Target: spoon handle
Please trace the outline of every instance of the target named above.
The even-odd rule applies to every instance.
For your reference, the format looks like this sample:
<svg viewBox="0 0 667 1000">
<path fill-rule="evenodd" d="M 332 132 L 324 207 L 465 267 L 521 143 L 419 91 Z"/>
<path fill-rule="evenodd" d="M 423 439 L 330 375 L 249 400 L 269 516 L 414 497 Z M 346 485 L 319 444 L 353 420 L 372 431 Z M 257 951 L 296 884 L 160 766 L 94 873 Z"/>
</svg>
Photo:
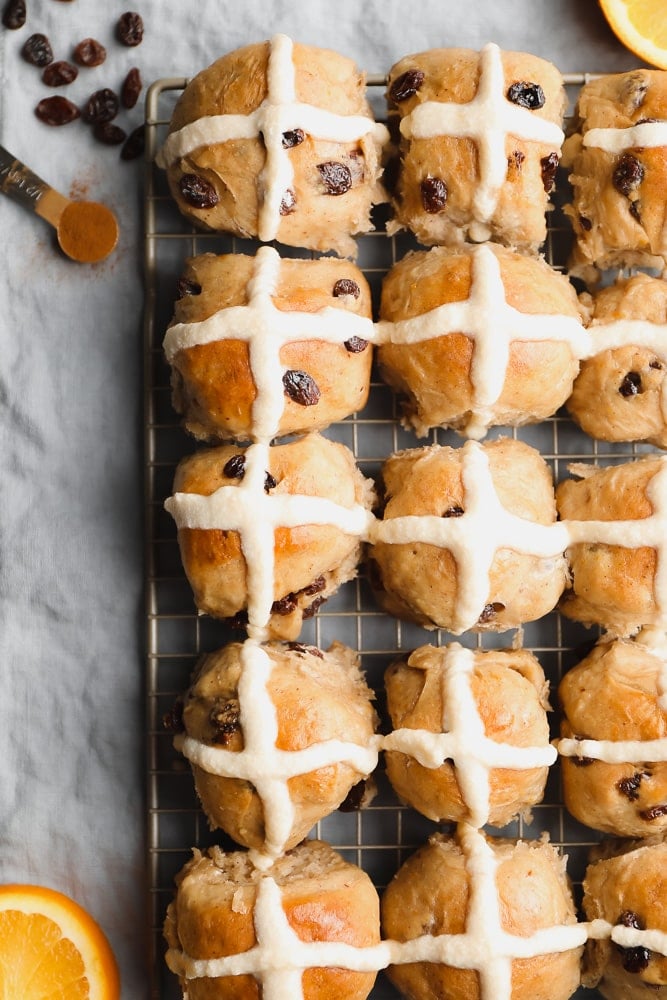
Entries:
<svg viewBox="0 0 667 1000">
<path fill-rule="evenodd" d="M 0 191 L 35 212 L 39 201 L 49 189 L 49 185 L 39 177 L 0 144 Z"/>
</svg>

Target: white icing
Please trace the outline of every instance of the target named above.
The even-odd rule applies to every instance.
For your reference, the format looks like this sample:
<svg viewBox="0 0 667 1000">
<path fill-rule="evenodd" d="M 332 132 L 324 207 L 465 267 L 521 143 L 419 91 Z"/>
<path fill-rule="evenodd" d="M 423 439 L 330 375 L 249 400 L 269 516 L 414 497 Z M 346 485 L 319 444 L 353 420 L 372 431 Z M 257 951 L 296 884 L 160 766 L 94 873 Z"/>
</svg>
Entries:
<svg viewBox="0 0 667 1000">
<path fill-rule="evenodd" d="M 420 542 L 447 549 L 452 553 L 457 565 L 458 598 L 451 630 L 456 635 L 475 625 L 486 604 L 490 586 L 490 571 L 497 551 L 504 548 L 546 559 L 560 559 L 568 544 L 569 534 L 565 522 L 542 525 L 514 515 L 503 506 L 496 492 L 487 456 L 481 445 L 474 441 L 468 441 L 461 450 L 463 494 L 463 514 L 453 519 L 428 515 L 408 515 L 371 523 L 371 539 L 373 543 L 402 544 Z"/>
<path fill-rule="evenodd" d="M 565 527 L 571 544 L 603 544 L 629 548 L 652 547 L 656 550 L 657 563 L 653 587 L 656 609 L 649 623 L 663 628 L 667 626 L 667 456 L 660 456 L 658 470 L 649 481 L 646 490 L 646 495 L 652 506 L 652 514 L 641 519 L 604 521 L 598 520 L 569 520 L 561 522 Z"/>
<path fill-rule="evenodd" d="M 349 507 L 339 505 L 325 497 L 267 492 L 264 488 L 266 472 L 269 466 L 269 445 L 259 441 L 245 450 L 245 475 L 236 485 L 221 487 L 210 495 L 176 492 L 165 503 L 165 508 L 175 520 L 178 529 L 222 530 L 238 532 L 247 567 L 249 637 L 261 640 L 267 637 L 267 627 L 274 598 L 274 535 L 277 527 L 289 528 L 304 525 L 331 525 L 346 534 L 361 538 L 366 536 L 372 515 L 359 503 Z"/>
<path fill-rule="evenodd" d="M 237 139 L 251 139 L 262 135 L 266 151 L 265 165 L 262 174 L 264 197 L 260 210 L 258 233 L 260 241 L 268 242 L 276 238 L 280 222 L 280 203 L 293 182 L 293 171 L 288 149 L 282 147 L 282 133 L 299 128 L 318 139 L 344 143 L 354 142 L 369 134 L 379 147 L 387 141 L 388 133 L 385 127 L 366 115 L 337 115 L 318 107 L 297 101 L 295 95 L 295 71 L 292 40 L 278 33 L 271 39 L 267 75 L 267 95 L 257 109 L 247 115 L 218 115 L 206 116 L 186 125 L 168 136 L 156 159 L 159 166 L 167 167 L 200 147 Z"/>
<path fill-rule="evenodd" d="M 611 764 L 646 762 L 667 762 L 667 738 L 661 738 L 650 740 L 631 740 L 617 741 L 567 738 L 561 738 L 557 743 L 558 751 L 561 756 L 592 759 Z"/>
<path fill-rule="evenodd" d="M 658 358 L 667 364 L 667 324 L 652 323 L 645 320 L 622 319 L 604 323 L 594 323 L 591 327 L 591 348 L 587 357 L 592 357 L 605 351 L 627 346 L 634 346 L 652 351 Z M 662 380 L 660 402 L 663 419 L 667 422 L 667 379 Z"/>
<path fill-rule="evenodd" d="M 494 421 L 493 407 L 502 392 L 507 371 L 511 343 L 515 341 L 556 341 L 568 344 L 575 358 L 586 356 L 590 349 L 590 335 L 576 317 L 566 315 L 522 313 L 507 303 L 499 261 L 489 246 L 482 245 L 473 250 L 470 293 L 466 300 L 446 303 L 418 316 L 393 322 L 385 320 L 376 324 L 377 342 L 407 345 L 418 343 L 456 332 L 464 333 L 474 344 L 470 375 L 473 389 L 471 414 L 463 430 L 468 437 L 478 439 L 484 436 Z"/>
<path fill-rule="evenodd" d="M 479 160 L 479 180 L 473 202 L 473 209 L 477 223 L 488 223 L 492 218 L 497 206 L 499 195 L 507 175 L 506 138 L 511 135 L 530 141 L 547 143 L 559 149 L 565 136 L 559 125 L 507 100 L 501 53 L 497 45 L 490 43 L 481 50 L 479 83 L 475 98 L 467 103 L 428 101 L 416 106 L 401 122 L 401 132 L 407 138 L 430 138 L 442 135 L 473 139 L 477 144 Z M 476 234 L 484 239 L 488 238 L 488 229 L 482 227 Z"/>
<path fill-rule="evenodd" d="M 337 763 L 347 763 L 363 775 L 368 775 L 376 768 L 378 756 L 378 740 L 371 740 L 368 746 L 333 739 L 316 743 L 297 751 L 287 751 L 277 748 L 278 726 L 276 710 L 268 689 L 273 663 L 265 649 L 250 640 L 241 647 L 241 671 L 238 687 L 241 726 L 245 748 L 237 752 L 206 744 L 179 733 L 173 743 L 190 762 L 211 774 L 250 781 L 262 801 L 265 827 L 265 849 L 261 852 L 252 852 L 256 867 L 262 867 L 283 853 L 294 823 L 295 811 L 289 792 L 288 779 Z"/>
<path fill-rule="evenodd" d="M 284 345 L 301 340 L 318 340 L 330 343 L 341 344 L 355 336 L 371 342 L 375 337 L 374 326 L 371 319 L 353 313 L 343 308 L 327 307 L 314 312 L 284 311 L 275 307 L 272 297 L 276 294 L 281 264 L 280 256 L 274 248 L 265 246 L 258 249 L 253 265 L 253 275 L 248 285 L 248 305 L 228 307 L 199 322 L 171 324 L 162 343 L 166 358 L 171 364 L 178 352 L 195 346 L 230 339 L 246 342 L 249 346 L 249 362 L 256 390 L 252 411 L 252 438 L 268 440 L 277 434 L 284 407 L 284 391 L 282 377 L 286 369 L 280 362 L 280 351 Z"/>
<path fill-rule="evenodd" d="M 441 678 L 443 710 L 442 733 L 436 733 L 422 729 L 397 729 L 383 738 L 382 749 L 396 751 L 411 755 L 425 768 L 439 768 L 447 758 L 453 761 L 462 798 L 469 811 L 469 824 L 480 828 L 489 821 L 490 797 L 490 773 L 493 768 L 523 769 L 548 766 L 554 763 L 557 755 L 554 746 L 519 747 L 497 742 L 487 737 L 472 690 L 472 676 L 475 665 L 475 653 L 455 642 L 444 649 Z"/>
<path fill-rule="evenodd" d="M 639 929 L 617 924 L 610 927 L 610 937 L 613 942 L 623 948 L 643 947 L 663 956 L 667 956 L 667 933 L 657 929 Z"/>
<path fill-rule="evenodd" d="M 618 154 L 632 148 L 653 148 L 667 146 L 667 120 L 656 122 L 645 122 L 624 128 L 591 128 L 583 134 L 583 145 L 590 148 L 597 148 L 612 154 Z"/>
</svg>

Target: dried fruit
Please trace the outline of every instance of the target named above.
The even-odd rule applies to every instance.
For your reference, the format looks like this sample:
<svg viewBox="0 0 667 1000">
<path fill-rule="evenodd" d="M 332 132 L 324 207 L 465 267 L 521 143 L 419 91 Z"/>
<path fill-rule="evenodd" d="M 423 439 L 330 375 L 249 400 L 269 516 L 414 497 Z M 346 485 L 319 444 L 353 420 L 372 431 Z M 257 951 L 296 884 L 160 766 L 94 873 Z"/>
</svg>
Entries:
<svg viewBox="0 0 667 1000">
<path fill-rule="evenodd" d="M 617 946 L 622 958 L 622 963 L 625 971 L 636 974 L 642 971 L 648 966 L 650 959 L 650 952 L 647 948 L 640 946 L 628 948 Z M 636 913 L 628 910 L 623 912 L 616 923 L 627 927 L 639 930 L 644 929 L 641 921 Z"/>
<path fill-rule="evenodd" d="M 42 76 L 42 80 L 45 85 L 53 87 L 64 86 L 74 81 L 78 75 L 78 70 L 70 63 L 64 60 L 60 60 L 55 62 L 51 62 L 44 70 Z"/>
<path fill-rule="evenodd" d="M 123 44 L 130 47 L 134 47 L 139 45 L 143 38 L 144 27 L 142 18 L 137 12 L 125 12 L 119 19 L 116 26 L 116 34 L 119 41 Z"/>
<path fill-rule="evenodd" d="M 202 290 L 202 287 L 199 283 L 182 277 L 178 279 L 177 286 L 177 296 L 179 299 L 187 296 L 195 296 L 201 294 Z"/>
<path fill-rule="evenodd" d="M 452 505 L 443 512 L 442 516 L 446 518 L 453 517 L 459 517 L 464 514 L 464 510 L 461 506 L 457 505 Z"/>
<path fill-rule="evenodd" d="M 648 809 L 640 811 L 640 816 L 642 819 L 650 822 L 667 814 L 667 804 L 660 804 L 651 807 Z"/>
<path fill-rule="evenodd" d="M 553 151 L 545 157 L 541 158 L 540 163 L 542 180 L 545 192 L 548 193 L 552 190 L 555 182 L 557 169 L 559 164 L 559 158 L 557 152 Z"/>
<path fill-rule="evenodd" d="M 590 231 L 592 228 L 592 221 L 588 218 L 584 216 L 580 215 L 579 218 L 579 223 L 581 227 L 584 231 Z"/>
<path fill-rule="evenodd" d="M 625 376 L 618 390 L 621 395 L 627 398 L 642 393 L 642 382 L 641 373 L 634 371 L 630 371 Z"/>
<path fill-rule="evenodd" d="M 419 69 L 412 69 L 403 73 L 394 81 L 389 90 L 389 97 L 396 103 L 403 101 L 413 96 L 420 88 L 424 80 L 425 76 L 424 72 Z"/>
<path fill-rule="evenodd" d="M 326 189 L 327 194 L 337 196 L 345 194 L 352 187 L 352 177 L 349 168 L 344 164 L 337 161 L 329 161 L 316 165 L 321 179 Z"/>
<path fill-rule="evenodd" d="M 222 704 L 218 702 L 214 705 L 209 714 L 209 721 L 213 729 L 212 742 L 219 744 L 226 745 L 234 734 L 240 727 L 240 708 L 238 700 L 234 699 Z"/>
<path fill-rule="evenodd" d="M 422 204 L 425 211 L 430 214 L 436 214 L 441 211 L 445 206 L 448 194 L 448 190 L 445 183 L 441 178 L 429 176 L 423 179 L 420 186 Z"/>
<path fill-rule="evenodd" d="M 65 97 L 59 96 L 54 96 L 41 100 L 35 108 L 35 115 L 44 123 L 51 126 L 61 126 L 69 123 L 77 119 L 81 116 L 78 107 Z"/>
<path fill-rule="evenodd" d="M 296 206 L 296 199 L 294 193 L 291 189 L 287 189 L 281 201 L 279 209 L 279 215 L 284 216 L 291 214 L 294 210 Z"/>
<path fill-rule="evenodd" d="M 237 479 L 243 479 L 245 472 L 245 456 L 241 453 L 237 453 L 230 458 L 225 464 L 223 468 L 223 475 L 228 478 Z"/>
<path fill-rule="evenodd" d="M 282 146 L 287 149 L 292 148 L 302 143 L 305 138 L 305 132 L 301 129 L 290 130 L 285 131 L 282 136 Z"/>
<path fill-rule="evenodd" d="M 42 68 L 46 66 L 53 61 L 53 51 L 49 40 L 47 36 L 41 33 L 34 33 L 27 39 L 22 48 L 21 53 L 24 59 L 29 63 L 35 66 Z"/>
<path fill-rule="evenodd" d="M 353 279 L 345 278 L 341 278 L 335 282 L 332 293 L 334 297 L 339 297 L 348 295 L 352 295 L 355 299 L 359 297 L 360 293 L 359 285 Z"/>
<path fill-rule="evenodd" d="M 543 107 L 545 103 L 545 96 L 542 88 L 538 83 L 532 82 L 519 81 L 512 84 L 507 91 L 507 99 L 512 103 L 530 110 L 538 109 Z"/>
<path fill-rule="evenodd" d="M 15 30 L 23 27 L 26 21 L 26 7 L 25 0 L 8 0 L 3 9 L 2 20 L 3 25 L 9 29 Z"/>
<path fill-rule="evenodd" d="M 95 138 L 102 143 L 108 145 L 119 145 L 125 141 L 126 137 L 125 131 L 119 126 L 111 122 L 99 122 L 94 125 L 93 132 Z"/>
<path fill-rule="evenodd" d="M 343 342 L 345 349 L 350 353 L 362 353 L 367 347 L 369 342 L 364 339 L 356 336 L 354 336 Z"/>
<path fill-rule="evenodd" d="M 275 488 L 278 484 L 276 479 L 268 470 L 265 474 L 264 489 L 265 492 L 269 492 L 270 490 Z"/>
<path fill-rule="evenodd" d="M 612 182 L 614 187 L 623 195 L 627 197 L 641 184 L 644 176 L 644 167 L 638 159 L 629 153 L 624 153 L 620 158 L 615 167 L 612 174 Z"/>
<path fill-rule="evenodd" d="M 91 68 L 101 65 L 106 60 L 106 49 L 101 43 L 92 38 L 86 38 L 77 44 L 73 51 L 73 58 L 75 62 L 84 67 Z"/>
<path fill-rule="evenodd" d="M 82 116 L 84 121 L 89 124 L 95 124 L 101 122 L 107 122 L 113 120 L 117 115 L 119 108 L 119 103 L 118 98 L 114 91 L 108 88 L 103 88 L 93 93 L 89 98 L 82 111 Z"/>
<path fill-rule="evenodd" d="M 299 370 L 287 370 L 284 374 L 282 379 L 285 393 L 291 400 L 300 405 L 305 406 L 316 405 L 319 401 L 321 394 L 319 388 L 311 376 L 306 372 Z"/>
<path fill-rule="evenodd" d="M 505 609 L 505 605 L 499 602 L 493 602 L 485 606 L 480 615 L 478 621 L 481 624 L 487 623 L 493 620 L 497 614 Z"/>
<path fill-rule="evenodd" d="M 616 784 L 619 793 L 625 796 L 631 801 L 637 801 L 639 797 L 639 790 L 642 779 L 647 776 L 642 772 L 635 772 L 633 775 L 620 779 Z"/>
<path fill-rule="evenodd" d="M 143 86 L 140 72 L 137 67 L 133 67 L 128 72 L 122 84 L 120 96 L 123 107 L 129 109 L 133 108 L 137 102 Z"/>
<path fill-rule="evenodd" d="M 145 130 L 143 125 L 139 125 L 129 134 L 120 154 L 120 158 L 127 161 L 135 159 L 143 155 L 145 146 Z"/>
<path fill-rule="evenodd" d="M 213 185 L 198 175 L 194 174 L 185 174 L 180 178 L 179 185 L 179 189 L 182 196 L 187 203 L 195 208 L 201 209 L 210 208 L 216 205 L 219 199 L 216 191 Z"/>
<path fill-rule="evenodd" d="M 274 601 L 271 607 L 271 613 L 281 616 L 286 616 L 290 614 L 296 609 L 297 605 L 295 594 L 290 593 L 281 599 Z"/>
</svg>

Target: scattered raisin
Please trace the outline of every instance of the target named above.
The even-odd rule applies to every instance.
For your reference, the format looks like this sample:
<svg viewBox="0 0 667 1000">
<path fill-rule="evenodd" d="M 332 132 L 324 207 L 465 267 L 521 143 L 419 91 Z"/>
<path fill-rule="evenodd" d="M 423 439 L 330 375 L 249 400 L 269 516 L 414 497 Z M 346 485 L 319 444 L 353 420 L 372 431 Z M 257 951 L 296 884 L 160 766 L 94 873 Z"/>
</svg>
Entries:
<svg viewBox="0 0 667 1000">
<path fill-rule="evenodd" d="M 129 134 L 127 139 L 121 150 L 120 156 L 122 160 L 130 161 L 143 155 L 145 146 L 145 130 L 143 125 L 139 125 Z"/>
<path fill-rule="evenodd" d="M 425 211 L 430 214 L 436 214 L 441 211 L 445 206 L 448 194 L 448 190 L 445 183 L 441 178 L 429 176 L 422 180 L 420 187 L 422 204 Z"/>
<path fill-rule="evenodd" d="M 637 158 L 628 153 L 624 153 L 620 158 L 615 167 L 612 174 L 612 182 L 614 187 L 623 195 L 627 197 L 641 184 L 644 176 L 644 167 Z"/>
<path fill-rule="evenodd" d="M 283 375 L 282 380 L 285 394 L 293 401 L 302 406 L 311 406 L 318 403 L 321 395 L 319 388 L 311 376 L 306 372 L 299 370 L 287 370 Z"/>
<path fill-rule="evenodd" d="M 218 195 L 212 184 L 196 174 L 189 173 L 181 176 L 179 183 L 180 194 L 188 204 L 195 208 L 201 209 L 210 208 L 216 205 L 219 199 Z"/>
<path fill-rule="evenodd" d="M 276 479 L 271 473 L 267 471 L 265 475 L 264 488 L 265 492 L 269 492 L 270 490 L 275 488 L 278 484 Z"/>
<path fill-rule="evenodd" d="M 162 720 L 164 728 L 174 733 L 180 733 L 185 731 L 183 716 L 184 705 L 180 698 L 175 701 L 171 709 L 163 716 Z"/>
<path fill-rule="evenodd" d="M 352 177 L 349 168 L 344 164 L 337 161 L 328 161 L 317 165 L 318 170 L 322 181 L 329 195 L 338 196 L 345 194 L 352 187 Z"/>
<path fill-rule="evenodd" d="M 642 780 L 646 775 L 642 772 L 635 772 L 632 776 L 626 777 L 619 780 L 616 784 L 619 793 L 624 795 L 631 801 L 636 801 L 639 797 L 639 788 Z"/>
<path fill-rule="evenodd" d="M 642 393 L 642 382 L 641 373 L 634 371 L 630 371 L 625 376 L 618 390 L 623 397 L 630 397 Z"/>
<path fill-rule="evenodd" d="M 316 578 L 308 585 L 299 592 L 307 596 L 310 596 L 321 592 L 326 586 L 326 581 L 324 576 L 320 576 Z"/>
<path fill-rule="evenodd" d="M 297 128 L 297 129 L 285 131 L 282 135 L 282 146 L 286 149 L 292 148 L 302 143 L 305 138 L 305 132 L 301 129 Z"/>
<path fill-rule="evenodd" d="M 642 810 L 639 814 L 641 819 L 649 822 L 667 815 L 667 803 L 653 806 L 646 810 Z"/>
<path fill-rule="evenodd" d="M 29 63 L 35 66 L 42 68 L 48 65 L 53 61 L 53 51 L 49 40 L 46 35 L 39 33 L 35 33 L 30 36 L 23 45 L 21 52 L 24 59 Z"/>
<path fill-rule="evenodd" d="M 442 516 L 446 518 L 453 517 L 459 517 L 464 514 L 464 510 L 461 506 L 457 505 L 453 505 L 448 508 L 444 511 Z"/>
<path fill-rule="evenodd" d="M 403 101 L 413 96 L 421 87 L 425 78 L 424 72 L 419 69 L 411 69 L 400 75 L 392 84 L 389 90 L 389 97 L 396 103 Z"/>
<path fill-rule="evenodd" d="M 125 12 L 118 20 L 116 27 L 116 36 L 121 43 L 129 47 L 133 47 L 137 46 L 142 42 L 144 29 L 142 17 L 137 12 Z"/>
<path fill-rule="evenodd" d="M 101 122 L 107 122 L 113 120 L 118 113 L 119 107 L 119 101 L 117 96 L 114 91 L 108 88 L 103 88 L 93 93 L 88 99 L 82 111 L 82 116 L 84 121 L 89 124 L 95 124 Z"/>
<path fill-rule="evenodd" d="M 297 605 L 296 597 L 292 592 L 281 599 L 274 601 L 271 607 L 271 613 L 280 616 L 286 616 L 290 614 L 296 609 Z"/>
<path fill-rule="evenodd" d="M 507 99 L 511 102 L 517 105 L 530 110 L 538 109 L 543 107 L 545 103 L 545 96 L 542 88 L 538 83 L 521 81 L 512 84 L 507 91 Z"/>
<path fill-rule="evenodd" d="M 291 214 L 294 210 L 296 206 L 296 199 L 294 193 L 291 189 L 286 190 L 281 202 L 279 209 L 279 215 L 284 216 Z"/>
<path fill-rule="evenodd" d="M 485 606 L 480 615 L 478 621 L 479 624 L 485 624 L 494 619 L 497 614 L 505 609 L 505 605 L 499 602 L 494 602 Z"/>
<path fill-rule="evenodd" d="M 92 38 L 86 38 L 77 44 L 73 51 L 73 58 L 76 63 L 83 67 L 92 68 L 101 65 L 106 60 L 106 49 L 101 43 Z"/>
<path fill-rule="evenodd" d="M 364 339 L 356 336 L 354 336 L 343 342 L 345 349 L 350 353 L 362 353 L 367 347 L 369 342 Z"/>
<path fill-rule="evenodd" d="M 352 787 L 344 800 L 339 806 L 340 812 L 352 812 L 360 810 L 366 793 L 366 780 L 361 780 Z"/>
<path fill-rule="evenodd" d="M 649 368 L 656 370 L 662 370 L 662 364 L 659 360 L 655 359 L 653 359 L 649 364 Z"/>
<path fill-rule="evenodd" d="M 23 27 L 26 21 L 26 7 L 25 0 L 8 0 L 3 9 L 2 20 L 3 25 L 9 29 L 15 30 Z"/>
<path fill-rule="evenodd" d="M 353 279 L 347 278 L 341 278 L 336 281 L 333 287 L 332 295 L 335 297 L 339 297 L 348 295 L 352 295 L 355 299 L 359 297 L 360 293 L 359 285 Z"/>
<path fill-rule="evenodd" d="M 308 619 L 313 617 L 319 609 L 322 604 L 326 602 L 326 598 L 322 597 L 317 597 L 309 606 L 304 609 L 303 614 L 303 618 Z"/>
<path fill-rule="evenodd" d="M 310 645 L 305 645 L 296 641 L 291 641 L 287 643 L 288 648 L 293 651 L 304 654 L 309 654 L 321 659 L 324 659 L 324 654 L 318 647 Z"/>
<path fill-rule="evenodd" d="M 584 231 L 590 231 L 592 228 L 592 221 L 588 218 L 584 216 L 580 215 L 579 218 L 579 223 L 581 227 Z"/>
<path fill-rule="evenodd" d="M 112 122 L 99 122 L 94 125 L 93 132 L 95 138 L 100 142 L 107 145 L 121 145 L 126 139 L 126 133 L 121 127 Z"/>
<path fill-rule="evenodd" d="M 214 705 L 209 714 L 209 721 L 213 729 L 213 733 L 211 738 L 214 743 L 225 745 L 230 742 L 230 738 L 239 730 L 240 716 L 239 704 L 237 700 L 231 700 L 222 704 L 218 702 Z"/>
<path fill-rule="evenodd" d="M 628 972 L 636 974 L 642 971 L 648 966 L 650 959 L 650 950 L 642 946 L 627 948 L 617 946 L 622 958 L 623 969 Z M 640 930 L 644 929 L 642 924 L 637 914 L 629 910 L 623 912 L 616 923 L 627 927 Z"/>
<path fill-rule="evenodd" d="M 559 164 L 558 152 L 552 151 L 549 155 L 540 159 L 542 181 L 545 192 L 548 193 L 552 190 L 555 182 L 557 169 Z"/>
<path fill-rule="evenodd" d="M 522 166 L 525 159 L 525 154 L 519 150 L 514 150 L 508 159 L 508 169 L 514 168 L 518 174 L 521 172 Z"/>
<path fill-rule="evenodd" d="M 122 84 L 120 95 L 121 103 L 124 108 L 131 109 L 136 105 L 143 86 L 140 72 L 137 67 L 133 67 L 128 72 Z"/>
<path fill-rule="evenodd" d="M 61 126 L 69 123 L 79 118 L 81 113 L 77 107 L 71 101 L 61 95 L 42 99 L 35 108 L 35 115 L 44 123 L 51 126 Z"/>
<path fill-rule="evenodd" d="M 223 475 L 228 478 L 237 479 L 243 479 L 245 472 L 245 456 L 241 453 L 237 453 L 230 458 L 225 464 L 223 468 Z"/>
<path fill-rule="evenodd" d="M 629 212 L 640 225 L 642 220 L 641 221 L 640 203 L 639 199 L 629 202 Z"/>
<path fill-rule="evenodd" d="M 64 60 L 49 63 L 45 68 L 42 75 L 42 80 L 45 85 L 53 87 L 57 87 L 66 85 L 74 81 L 78 75 L 78 70 L 70 63 Z"/>
<path fill-rule="evenodd" d="M 182 277 L 178 279 L 177 286 L 177 296 L 179 299 L 187 296 L 195 296 L 201 294 L 202 290 L 202 286 L 199 283 L 187 278 Z"/>
</svg>

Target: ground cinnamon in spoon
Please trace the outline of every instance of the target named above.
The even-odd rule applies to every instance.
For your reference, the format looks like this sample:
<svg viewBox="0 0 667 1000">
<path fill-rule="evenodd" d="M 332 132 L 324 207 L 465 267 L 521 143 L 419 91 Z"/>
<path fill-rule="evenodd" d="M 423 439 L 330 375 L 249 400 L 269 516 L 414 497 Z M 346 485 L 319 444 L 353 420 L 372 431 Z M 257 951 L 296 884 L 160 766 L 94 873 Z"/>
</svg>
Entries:
<svg viewBox="0 0 667 1000">
<path fill-rule="evenodd" d="M 63 252 L 75 261 L 86 263 L 98 262 L 108 256 L 115 247 L 118 239 L 118 226 L 115 216 L 106 206 L 93 202 L 73 201 L 66 206 L 58 223 L 57 229 L 58 241 Z"/>
</svg>

